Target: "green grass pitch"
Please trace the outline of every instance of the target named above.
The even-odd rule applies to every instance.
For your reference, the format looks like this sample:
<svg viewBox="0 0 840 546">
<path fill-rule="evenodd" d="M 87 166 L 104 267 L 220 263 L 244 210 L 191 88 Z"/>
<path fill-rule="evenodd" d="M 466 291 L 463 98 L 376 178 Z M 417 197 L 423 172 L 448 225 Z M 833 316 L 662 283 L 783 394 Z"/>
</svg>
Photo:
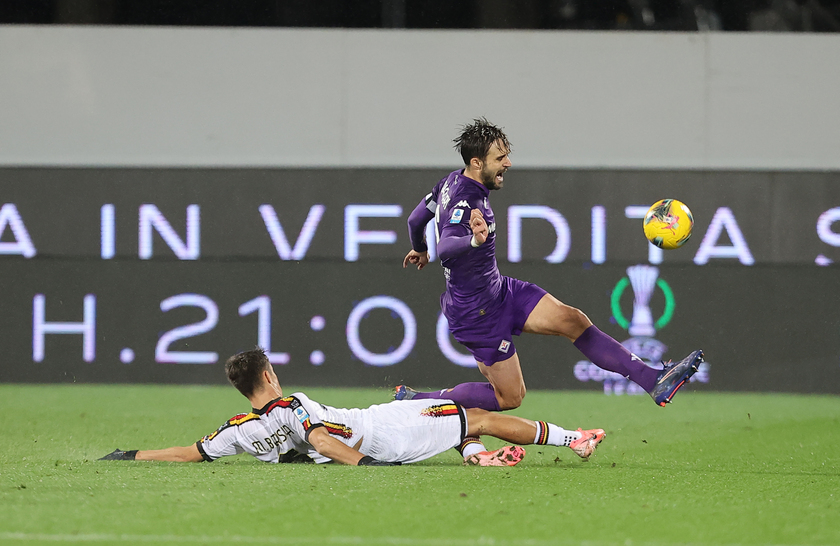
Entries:
<svg viewBox="0 0 840 546">
<path fill-rule="evenodd" d="M 267 465 L 244 455 L 210 463 L 190 464 L 95 461 L 115 448 L 154 448 L 190 444 L 235 414 L 248 409 L 248 403 L 231 387 L 134 386 L 54 386 L 0 385 L 0 432 L 0 544 L 179 544 L 525 545 L 837 545 L 840 538 L 840 397 L 822 396 L 693 393 L 687 387 L 668 408 L 658 408 L 645 396 L 608 397 L 599 393 L 531 391 L 516 414 L 569 427 L 604 428 L 608 436 L 589 462 L 582 461 L 566 448 L 528 446 L 526 459 L 514 468 L 464 468 L 454 450 L 419 464 L 401 467 L 347 467 L 335 465 Z M 386 390 L 304 389 L 315 400 L 337 406 L 364 406 L 389 399 Z"/>
</svg>

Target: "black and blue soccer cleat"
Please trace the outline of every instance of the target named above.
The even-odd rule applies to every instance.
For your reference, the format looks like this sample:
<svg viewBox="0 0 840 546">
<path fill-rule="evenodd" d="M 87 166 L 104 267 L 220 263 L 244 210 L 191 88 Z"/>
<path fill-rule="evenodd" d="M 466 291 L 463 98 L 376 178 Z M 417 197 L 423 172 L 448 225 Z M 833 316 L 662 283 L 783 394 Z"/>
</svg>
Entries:
<svg viewBox="0 0 840 546">
<path fill-rule="evenodd" d="M 664 406 L 669 403 L 678 390 L 697 372 L 701 363 L 704 362 L 704 354 L 702 350 L 696 350 L 680 361 L 674 364 L 668 363 L 664 363 L 664 368 L 658 376 L 653 389 L 650 394 L 657 405 Z"/>
<path fill-rule="evenodd" d="M 410 400 L 418 393 L 415 390 L 405 385 L 400 385 L 395 387 L 393 396 L 394 400 Z"/>
</svg>

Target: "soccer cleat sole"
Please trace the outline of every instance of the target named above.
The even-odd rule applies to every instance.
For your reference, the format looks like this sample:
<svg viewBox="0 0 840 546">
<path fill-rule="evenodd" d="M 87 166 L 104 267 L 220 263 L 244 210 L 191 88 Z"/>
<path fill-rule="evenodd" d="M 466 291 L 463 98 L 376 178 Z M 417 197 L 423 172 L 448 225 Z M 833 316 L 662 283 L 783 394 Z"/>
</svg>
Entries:
<svg viewBox="0 0 840 546">
<path fill-rule="evenodd" d="M 480 453 L 474 454 L 464 460 L 464 465 L 469 466 L 514 466 L 520 462 L 525 456 L 525 449 L 519 446 L 506 446 L 498 450 L 490 452 L 485 451 Z"/>
<path fill-rule="evenodd" d="M 703 350 L 699 350 L 695 356 L 690 367 L 681 378 L 680 381 L 675 388 L 671 390 L 668 394 L 657 402 L 659 406 L 664 407 L 667 403 L 671 403 L 672 398 L 680 389 L 699 369 L 699 365 L 704 362 L 705 363 Z"/>
</svg>

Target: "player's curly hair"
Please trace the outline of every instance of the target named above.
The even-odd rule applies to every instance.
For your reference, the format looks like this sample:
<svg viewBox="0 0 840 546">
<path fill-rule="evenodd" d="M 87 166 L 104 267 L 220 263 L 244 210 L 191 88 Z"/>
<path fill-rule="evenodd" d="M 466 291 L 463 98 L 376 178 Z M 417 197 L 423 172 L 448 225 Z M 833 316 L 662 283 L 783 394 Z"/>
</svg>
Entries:
<svg viewBox="0 0 840 546">
<path fill-rule="evenodd" d="M 460 154 L 466 166 L 470 163 L 471 159 L 475 157 L 484 160 L 489 152 L 491 146 L 498 141 L 502 142 L 505 148 L 509 151 L 511 147 L 509 140 L 503 131 L 488 121 L 485 117 L 473 119 L 473 124 L 464 126 L 458 137 L 454 139 L 455 148 Z"/>
<path fill-rule="evenodd" d="M 255 349 L 238 353 L 228 358 L 225 364 L 225 372 L 230 383 L 242 394 L 246 397 L 250 397 L 255 392 L 260 381 L 260 376 L 262 372 L 269 368 L 270 363 L 264 349 L 260 347 L 256 347 Z"/>
</svg>

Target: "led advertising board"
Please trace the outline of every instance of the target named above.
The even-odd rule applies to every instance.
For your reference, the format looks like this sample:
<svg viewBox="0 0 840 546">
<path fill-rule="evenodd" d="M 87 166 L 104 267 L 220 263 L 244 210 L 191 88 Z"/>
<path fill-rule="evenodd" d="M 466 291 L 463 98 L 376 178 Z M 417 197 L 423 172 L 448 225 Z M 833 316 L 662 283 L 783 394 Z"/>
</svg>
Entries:
<svg viewBox="0 0 840 546">
<path fill-rule="evenodd" d="M 26 169 L 0 169 L 0 339 L 4 352 L 0 380 L 16 382 L 131 382 L 224 383 L 221 363 L 230 354 L 259 344 L 267 349 L 286 383 L 301 385 L 357 385 L 386 387 L 402 382 L 438 388 L 481 378 L 467 354 L 449 335 L 437 304 L 444 280 L 436 262 L 421 272 L 400 267 L 409 244 L 404 223 L 412 208 L 445 172 L 430 170 L 118 169 Z M 498 226 L 498 258 L 502 273 L 536 282 L 565 302 L 583 309 L 595 323 L 650 362 L 679 358 L 694 348 L 704 348 L 709 364 L 696 379 L 697 388 L 718 390 L 840 392 L 840 287 L 834 263 L 840 260 L 840 179 L 832 173 L 706 173 L 702 172 L 510 171 L 504 189 L 491 195 Z M 529 387 L 602 389 L 611 393 L 634 392 L 634 386 L 595 368 L 564 339 L 524 336 L 516 341 Z M 696 222 L 693 238 L 681 250 L 660 251 L 643 240 L 640 216 L 649 204 L 663 196 L 681 199 L 692 207 Z"/>
</svg>

